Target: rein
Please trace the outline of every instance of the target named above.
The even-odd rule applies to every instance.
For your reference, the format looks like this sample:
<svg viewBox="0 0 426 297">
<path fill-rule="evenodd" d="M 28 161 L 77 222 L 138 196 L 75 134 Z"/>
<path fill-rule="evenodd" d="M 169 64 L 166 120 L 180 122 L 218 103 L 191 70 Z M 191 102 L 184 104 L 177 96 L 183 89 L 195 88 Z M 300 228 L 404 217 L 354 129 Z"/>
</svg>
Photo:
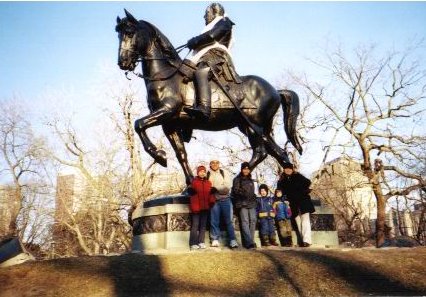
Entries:
<svg viewBox="0 0 426 297">
<path fill-rule="evenodd" d="M 125 76 L 128 80 L 132 79 L 128 77 L 128 73 L 131 72 L 138 77 L 146 80 L 153 81 L 163 81 L 168 79 L 175 75 L 178 72 L 182 65 L 184 61 L 191 51 L 188 51 L 188 52 L 182 60 L 179 65 L 176 65 L 169 60 L 168 58 L 164 57 L 151 57 L 141 56 L 141 58 L 136 60 L 135 68 L 135 70 L 140 61 L 141 62 L 146 61 L 165 60 L 172 66 L 176 69 L 173 72 L 168 75 L 161 77 L 155 78 L 156 74 L 153 76 L 146 76 L 141 73 L 138 73 L 133 70 L 134 71 L 127 71 L 125 72 Z M 177 53 L 180 53 L 186 46 L 187 48 L 187 43 L 176 48 Z"/>
</svg>

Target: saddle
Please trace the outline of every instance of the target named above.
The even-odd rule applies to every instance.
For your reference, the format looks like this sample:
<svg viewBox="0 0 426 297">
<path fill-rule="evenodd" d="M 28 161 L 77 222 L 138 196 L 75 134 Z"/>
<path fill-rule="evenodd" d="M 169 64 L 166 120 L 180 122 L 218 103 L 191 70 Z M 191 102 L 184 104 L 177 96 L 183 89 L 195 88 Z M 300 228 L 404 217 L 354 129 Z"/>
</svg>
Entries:
<svg viewBox="0 0 426 297">
<path fill-rule="evenodd" d="M 214 55 L 215 59 L 210 59 L 207 63 L 211 70 L 211 74 L 209 77 L 210 84 L 212 92 L 211 108 L 235 108 L 226 94 L 222 91 L 213 86 L 218 84 L 213 80 L 217 79 L 237 101 L 240 108 L 247 109 L 252 109 L 256 108 L 255 104 L 247 99 L 245 96 L 242 83 L 243 81 L 236 72 L 231 61 L 231 63 L 224 58 L 217 59 L 218 55 Z M 193 106 L 195 100 L 194 83 L 193 85 L 194 73 L 197 69 L 197 67 L 192 61 L 185 59 L 178 71 L 184 76 L 184 83 L 182 86 L 182 93 L 185 94 L 184 105 L 187 106 Z M 227 98 L 224 101 L 223 98 Z"/>
</svg>

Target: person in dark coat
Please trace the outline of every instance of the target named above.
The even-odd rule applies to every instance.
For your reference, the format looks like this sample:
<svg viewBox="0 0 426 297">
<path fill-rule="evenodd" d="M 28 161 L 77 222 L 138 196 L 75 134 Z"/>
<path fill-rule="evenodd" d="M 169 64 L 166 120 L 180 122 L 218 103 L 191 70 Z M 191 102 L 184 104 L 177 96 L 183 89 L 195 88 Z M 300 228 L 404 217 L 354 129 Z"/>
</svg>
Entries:
<svg viewBox="0 0 426 297">
<path fill-rule="evenodd" d="M 207 221 L 210 208 L 215 204 L 215 198 L 212 192 L 212 185 L 206 176 L 206 166 L 197 166 L 197 175 L 192 182 L 190 187 L 188 188 L 188 192 L 190 195 L 190 205 L 192 221 L 190 235 L 190 249 L 193 250 L 206 248 L 205 241 L 205 236 Z"/>
<path fill-rule="evenodd" d="M 292 215 L 295 221 L 302 240 L 301 246 L 308 247 L 312 244 L 311 234 L 310 213 L 316 212 L 309 194 L 311 190 L 310 189 L 311 181 L 300 173 L 294 171 L 293 164 L 288 163 L 282 168 L 284 169 L 277 184 L 277 188 L 281 190 L 286 197 L 290 204 Z"/>
<path fill-rule="evenodd" d="M 254 241 L 254 237 L 257 218 L 256 217 L 256 210 L 257 198 L 254 189 L 254 182 L 251 177 L 251 172 L 248 161 L 241 164 L 241 171 L 234 179 L 231 194 L 233 198 L 234 204 L 239 214 L 241 222 L 241 233 L 242 243 L 245 248 L 252 249 L 257 247 Z"/>
</svg>

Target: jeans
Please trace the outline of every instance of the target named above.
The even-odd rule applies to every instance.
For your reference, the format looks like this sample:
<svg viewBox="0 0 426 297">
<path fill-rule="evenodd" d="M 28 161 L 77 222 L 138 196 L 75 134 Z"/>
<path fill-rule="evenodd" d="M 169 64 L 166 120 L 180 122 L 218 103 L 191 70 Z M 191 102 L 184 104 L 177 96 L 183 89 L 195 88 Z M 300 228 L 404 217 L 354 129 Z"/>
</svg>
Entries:
<svg viewBox="0 0 426 297">
<path fill-rule="evenodd" d="M 191 217 L 192 219 L 191 229 L 190 234 L 190 246 L 194 245 L 198 245 L 200 243 L 204 243 L 205 239 L 205 235 L 208 216 L 209 213 L 208 210 L 203 210 L 198 213 L 192 213 Z"/>
<path fill-rule="evenodd" d="M 211 237 L 212 240 L 219 240 L 221 232 L 220 229 L 220 222 L 221 216 L 225 224 L 227 233 L 228 233 L 229 241 L 236 240 L 234 227 L 232 222 L 233 214 L 233 208 L 232 203 L 229 197 L 221 200 L 217 200 L 213 207 L 212 207 L 210 211 Z"/>
<path fill-rule="evenodd" d="M 241 228 L 241 235 L 243 246 L 248 247 L 254 244 L 254 236 L 257 216 L 256 215 L 256 209 L 254 208 L 241 208 L 240 210 Z"/>
<path fill-rule="evenodd" d="M 260 218 L 259 223 L 259 232 L 261 236 L 264 235 L 270 236 L 275 234 L 275 222 L 274 218 Z"/>
</svg>

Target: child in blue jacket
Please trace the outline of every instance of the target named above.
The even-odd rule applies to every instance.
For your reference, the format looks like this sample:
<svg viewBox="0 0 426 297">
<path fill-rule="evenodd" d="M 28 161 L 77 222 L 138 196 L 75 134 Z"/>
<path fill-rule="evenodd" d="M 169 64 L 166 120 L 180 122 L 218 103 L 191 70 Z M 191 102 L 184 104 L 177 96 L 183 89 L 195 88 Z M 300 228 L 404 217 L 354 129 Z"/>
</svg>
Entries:
<svg viewBox="0 0 426 297">
<path fill-rule="evenodd" d="M 276 213 L 275 218 L 280 239 L 282 246 L 292 246 L 292 230 L 291 223 L 290 219 L 292 214 L 290 208 L 289 203 L 285 198 L 280 190 L 276 188 L 275 193 L 273 200 L 273 207 Z"/>
<path fill-rule="evenodd" d="M 260 197 L 257 198 L 257 213 L 259 220 L 259 230 L 261 242 L 263 246 L 268 246 L 272 245 L 274 246 L 278 246 L 278 243 L 276 242 L 275 221 L 275 211 L 273 207 L 273 197 L 268 196 L 269 190 L 267 185 L 261 184 L 259 188 Z"/>
</svg>

